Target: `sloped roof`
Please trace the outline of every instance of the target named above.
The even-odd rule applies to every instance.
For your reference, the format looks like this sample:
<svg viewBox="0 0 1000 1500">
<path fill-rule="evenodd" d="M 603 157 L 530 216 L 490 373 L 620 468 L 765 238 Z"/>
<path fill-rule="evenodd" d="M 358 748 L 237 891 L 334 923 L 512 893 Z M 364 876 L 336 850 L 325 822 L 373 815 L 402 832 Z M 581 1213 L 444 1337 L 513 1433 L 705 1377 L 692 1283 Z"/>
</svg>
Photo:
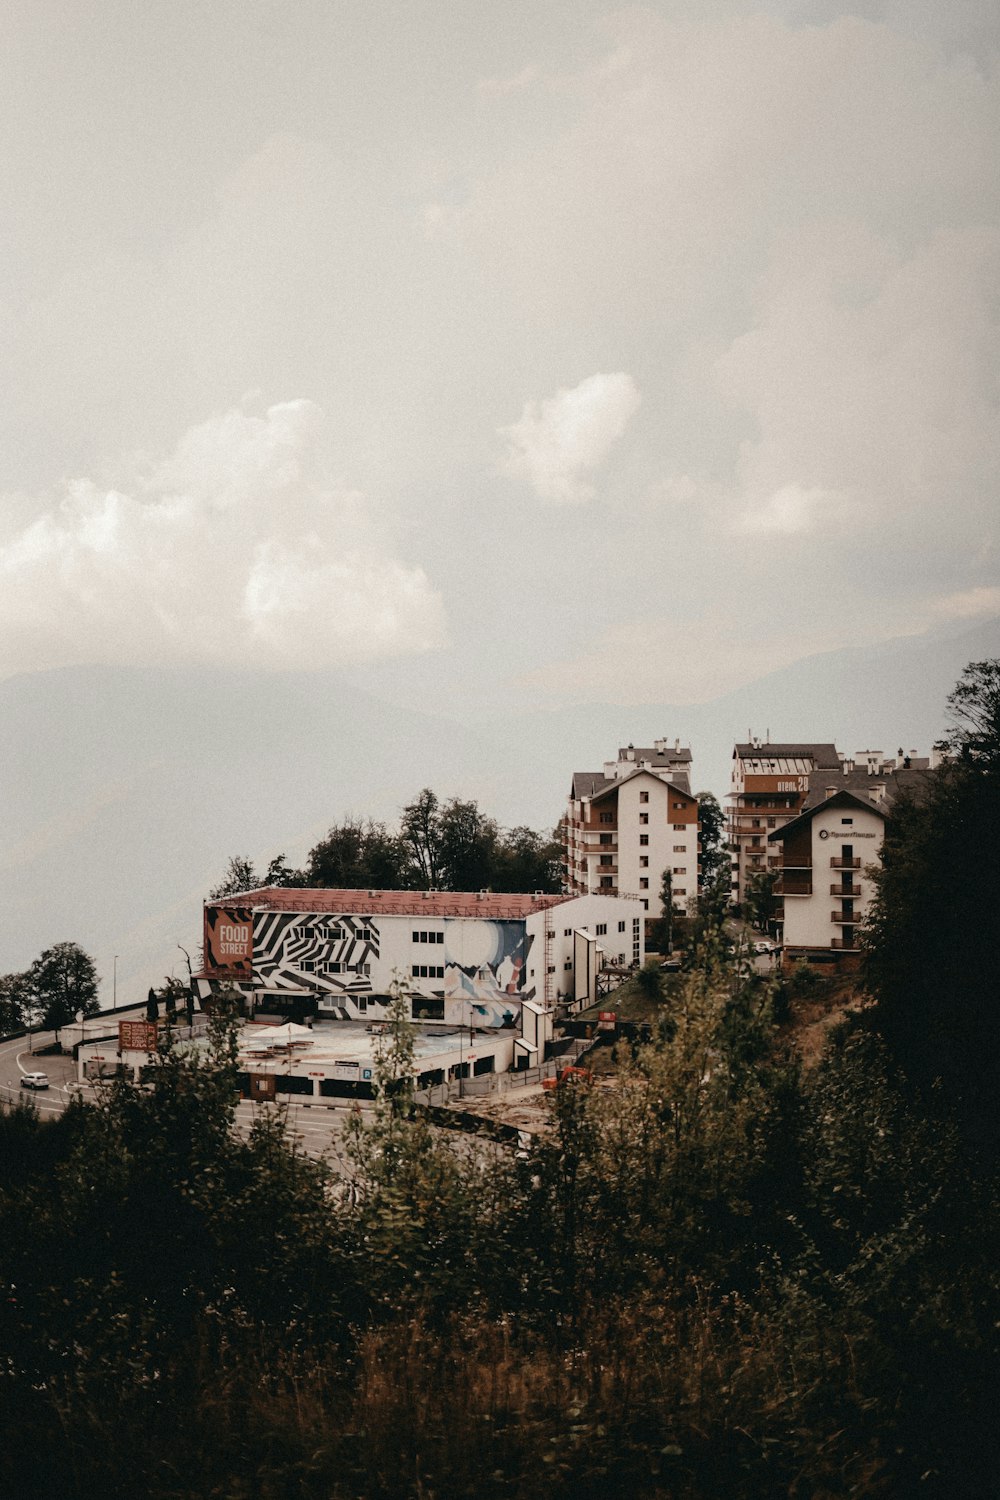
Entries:
<svg viewBox="0 0 1000 1500">
<path fill-rule="evenodd" d="M 834 743 L 817 742 L 781 743 L 770 742 L 756 745 L 752 743 L 736 743 L 734 747 L 734 758 L 763 760 L 772 759 L 812 759 L 817 767 L 838 769 L 842 761 Z"/>
<path fill-rule="evenodd" d="M 690 780 L 687 772 L 674 772 L 669 780 L 665 778 L 654 769 L 637 766 L 625 776 L 604 782 L 602 786 L 591 794 L 593 800 L 599 800 L 603 795 L 624 785 L 639 776 L 647 775 L 654 776 L 661 784 L 690 798 L 693 796 L 690 790 Z"/>
<path fill-rule="evenodd" d="M 892 772 L 869 774 L 864 769 L 840 774 L 836 780 L 826 771 L 810 772 L 810 786 L 802 809 L 798 816 L 768 835 L 768 841 L 780 841 L 785 835 L 806 823 L 822 808 L 835 805 L 853 805 L 875 813 L 883 818 L 887 817 L 896 798 L 903 792 L 920 794 L 933 772 L 913 768 Z M 879 799 L 876 790 L 884 787 L 883 795 Z M 832 796 L 827 790 L 835 786 Z"/>
</svg>

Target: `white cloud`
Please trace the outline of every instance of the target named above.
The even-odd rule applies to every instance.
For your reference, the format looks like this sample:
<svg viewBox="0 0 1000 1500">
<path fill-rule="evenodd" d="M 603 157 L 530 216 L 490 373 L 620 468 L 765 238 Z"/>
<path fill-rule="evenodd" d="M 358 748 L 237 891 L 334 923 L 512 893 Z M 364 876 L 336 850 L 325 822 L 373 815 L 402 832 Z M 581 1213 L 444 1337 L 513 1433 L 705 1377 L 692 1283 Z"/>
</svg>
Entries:
<svg viewBox="0 0 1000 1500">
<path fill-rule="evenodd" d="M 980 586 L 936 598 L 932 605 L 934 613 L 947 619 L 960 620 L 1000 616 L 1000 587 L 992 586 Z"/>
<path fill-rule="evenodd" d="M 127 490 L 105 490 L 86 478 L 69 484 L 60 500 L 0 547 L 0 670 L 6 673 L 84 662 L 156 663 L 192 660 L 288 667 L 351 664 L 428 649 L 445 642 L 443 603 L 423 572 L 386 555 L 361 495 L 324 486 L 314 474 L 313 438 L 322 416 L 307 400 L 274 405 L 261 417 L 234 409 L 185 433 L 171 456 L 139 477 Z"/>
<path fill-rule="evenodd" d="M 587 477 L 605 461 L 640 404 L 641 396 L 631 376 L 622 372 L 592 375 L 572 389 L 562 389 L 546 401 L 526 403 L 520 421 L 500 431 L 510 439 L 506 466 L 509 473 L 526 478 L 541 498 L 557 504 L 579 504 L 592 498 L 595 492 Z"/>
<path fill-rule="evenodd" d="M 827 522 L 834 516 L 842 516 L 848 508 L 841 495 L 818 488 L 806 489 L 795 483 L 789 483 L 773 492 L 762 502 L 754 505 L 740 518 L 739 529 L 746 532 L 770 535 L 791 535 L 802 534 L 813 530 L 820 518 Z"/>
</svg>

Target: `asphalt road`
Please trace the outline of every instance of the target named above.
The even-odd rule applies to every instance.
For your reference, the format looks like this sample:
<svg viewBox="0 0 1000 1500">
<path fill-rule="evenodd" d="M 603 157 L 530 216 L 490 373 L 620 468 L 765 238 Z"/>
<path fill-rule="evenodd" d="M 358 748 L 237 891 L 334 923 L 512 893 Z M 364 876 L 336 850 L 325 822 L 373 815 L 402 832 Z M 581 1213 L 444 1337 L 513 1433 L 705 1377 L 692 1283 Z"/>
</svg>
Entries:
<svg viewBox="0 0 1000 1500">
<path fill-rule="evenodd" d="M 71 1055 L 40 1055 L 38 1051 L 54 1041 L 53 1033 L 38 1033 L 31 1040 L 31 1051 L 27 1037 L 0 1043 L 0 1099 L 6 1103 L 29 1100 L 43 1117 L 57 1115 L 67 1107 L 76 1092 L 85 1100 L 92 1100 L 97 1096 L 91 1083 L 77 1084 Z M 334 1106 L 293 1102 L 283 1105 L 240 1101 L 236 1111 L 236 1126 L 242 1135 L 248 1134 L 255 1117 L 286 1108 L 289 1133 L 304 1153 L 315 1158 L 325 1155 L 335 1168 L 342 1163 L 342 1134 L 354 1106 L 351 1100 Z M 49 1090 L 40 1091 L 21 1089 L 20 1080 L 26 1072 L 45 1071 L 50 1081 Z M 469 1139 L 449 1130 L 446 1134 L 462 1150 L 470 1145 Z"/>
</svg>

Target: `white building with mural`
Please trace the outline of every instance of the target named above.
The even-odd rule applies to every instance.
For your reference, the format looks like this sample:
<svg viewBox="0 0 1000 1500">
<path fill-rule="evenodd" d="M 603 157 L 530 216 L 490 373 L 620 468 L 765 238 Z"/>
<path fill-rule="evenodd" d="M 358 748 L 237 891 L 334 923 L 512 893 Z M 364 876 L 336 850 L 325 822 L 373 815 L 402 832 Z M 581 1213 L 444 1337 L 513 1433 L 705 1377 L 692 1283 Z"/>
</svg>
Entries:
<svg viewBox="0 0 1000 1500">
<path fill-rule="evenodd" d="M 194 979 L 195 993 L 203 1002 L 225 986 L 239 990 L 250 1013 L 305 1014 L 344 1021 L 377 1021 L 385 1015 L 394 983 L 400 980 L 410 994 L 414 1021 L 531 1034 L 534 1046 L 543 1042 L 537 1017 L 581 1010 L 598 999 L 597 973 L 609 965 L 624 968 L 644 962 L 642 902 L 617 896 L 331 890 L 268 887 L 204 905 L 204 968 Z"/>
</svg>

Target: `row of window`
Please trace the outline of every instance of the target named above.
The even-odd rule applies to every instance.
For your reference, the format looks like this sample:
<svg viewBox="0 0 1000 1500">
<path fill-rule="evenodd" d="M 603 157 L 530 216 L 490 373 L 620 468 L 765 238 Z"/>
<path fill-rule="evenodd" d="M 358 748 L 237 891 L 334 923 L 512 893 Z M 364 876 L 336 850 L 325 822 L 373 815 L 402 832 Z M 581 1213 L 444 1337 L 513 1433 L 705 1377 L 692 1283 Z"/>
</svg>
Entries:
<svg viewBox="0 0 1000 1500">
<path fill-rule="evenodd" d="M 340 941 L 350 937 L 355 937 L 362 941 L 372 941 L 372 933 L 370 928 L 365 927 L 352 934 L 339 924 L 326 927 L 318 927 L 313 931 L 316 937 L 334 941 Z"/>
<path fill-rule="evenodd" d="M 323 961 L 303 959 L 299 961 L 298 967 L 302 972 L 331 974 L 354 973 L 364 976 L 370 975 L 371 969 L 370 963 L 351 963 L 340 961 Z"/>
<path fill-rule="evenodd" d="M 419 943 L 444 944 L 444 931 L 421 931 L 413 931 L 412 936 L 413 941 Z"/>
<path fill-rule="evenodd" d="M 411 966 L 412 976 L 416 978 L 444 978 L 444 966 L 438 965 L 415 964 Z"/>
</svg>

